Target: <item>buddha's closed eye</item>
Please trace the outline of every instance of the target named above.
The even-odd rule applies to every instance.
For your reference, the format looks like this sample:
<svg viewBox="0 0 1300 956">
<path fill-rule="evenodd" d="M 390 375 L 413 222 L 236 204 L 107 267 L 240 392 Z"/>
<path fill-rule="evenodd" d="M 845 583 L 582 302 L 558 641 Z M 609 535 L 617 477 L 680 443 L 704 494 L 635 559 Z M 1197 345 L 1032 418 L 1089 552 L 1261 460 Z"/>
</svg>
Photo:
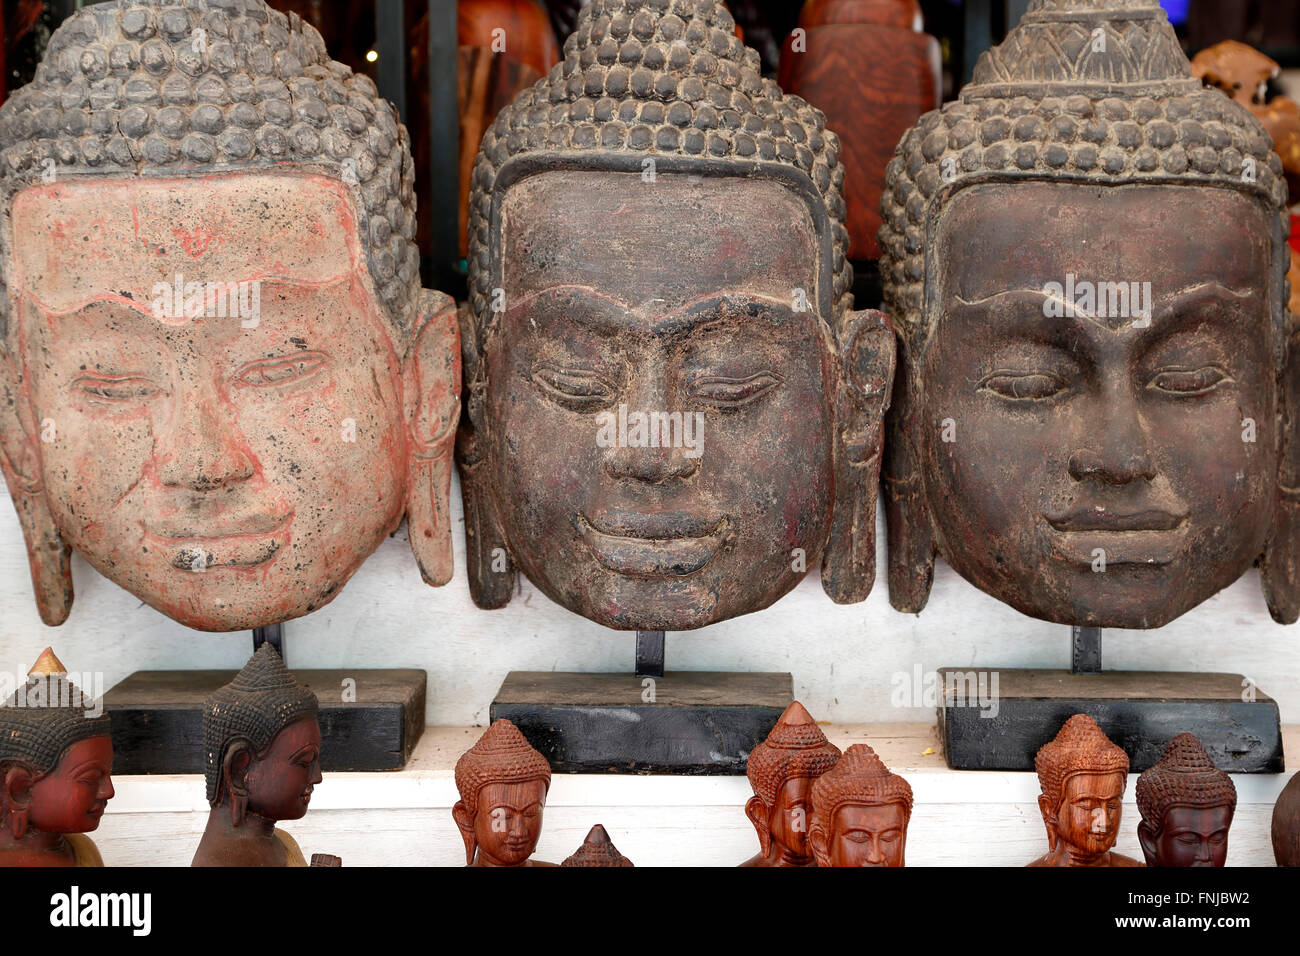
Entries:
<svg viewBox="0 0 1300 956">
<path fill-rule="evenodd" d="M 249 363 L 241 367 L 236 374 L 234 380 L 236 385 L 262 388 L 280 386 L 299 381 L 314 375 L 325 366 L 327 359 L 321 352 L 302 352 L 289 355 L 272 357 Z"/>
<path fill-rule="evenodd" d="M 1148 382 L 1148 388 L 1182 397 L 1192 397 L 1207 394 L 1232 380 L 1224 370 L 1213 364 L 1198 368 L 1167 368 L 1158 370 Z"/>
<path fill-rule="evenodd" d="M 610 405 L 617 393 L 617 387 L 601 374 L 585 369 L 562 368 L 554 365 L 543 363 L 533 368 L 532 379 L 542 392 L 566 408 L 576 411 L 595 410 Z"/>
<path fill-rule="evenodd" d="M 1050 398 L 1065 390 L 1068 386 L 1062 377 L 1052 372 L 1042 371 L 1019 371 L 999 370 L 983 378 L 978 387 L 1010 400 L 1038 400 Z"/>
<path fill-rule="evenodd" d="M 694 379 L 688 387 L 688 395 L 692 399 L 721 408 L 737 408 L 754 402 L 780 385 L 782 380 L 778 374 L 768 371 L 763 371 L 744 378 L 734 378 L 718 376 L 701 376 Z"/>
<path fill-rule="evenodd" d="M 72 384 L 73 388 L 79 390 L 93 401 L 103 403 L 123 403 L 145 401 L 161 393 L 161 389 L 146 377 L 137 375 L 117 376 L 81 375 Z"/>
</svg>

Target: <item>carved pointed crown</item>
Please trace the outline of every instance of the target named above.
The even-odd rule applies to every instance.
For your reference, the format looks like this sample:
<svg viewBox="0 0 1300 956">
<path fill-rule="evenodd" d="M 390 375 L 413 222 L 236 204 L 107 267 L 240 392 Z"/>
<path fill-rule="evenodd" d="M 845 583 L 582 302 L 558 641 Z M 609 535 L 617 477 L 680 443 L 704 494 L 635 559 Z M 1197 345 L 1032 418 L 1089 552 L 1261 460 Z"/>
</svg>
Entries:
<svg viewBox="0 0 1300 956">
<path fill-rule="evenodd" d="M 603 825 L 598 824 L 592 827 L 583 844 L 577 851 L 561 863 L 561 867 L 586 867 L 619 868 L 634 867 L 633 863 L 619 852 L 610 839 Z"/>
<path fill-rule="evenodd" d="M 794 701 L 785 710 L 765 741 L 751 751 L 747 764 L 747 774 L 755 794 L 769 807 L 775 805 L 777 794 L 786 781 L 795 777 L 815 779 L 833 767 L 842 754 L 839 748 L 830 743 L 812 717 L 799 701 Z"/>
<path fill-rule="evenodd" d="M 1202 808 L 1225 806 L 1235 809 L 1237 798 L 1235 786 L 1227 773 L 1217 768 L 1197 737 L 1189 733 L 1181 733 L 1172 739 L 1158 763 L 1140 775 L 1136 788 L 1136 800 L 1142 819 L 1158 832 L 1162 825 L 1165 813 L 1172 807 L 1179 806 Z"/>
<path fill-rule="evenodd" d="M 906 817 L 910 817 L 913 804 L 913 792 L 907 781 L 901 776 L 890 771 L 871 747 L 864 744 L 855 744 L 850 746 L 833 768 L 815 781 L 811 793 L 813 815 L 825 825 L 829 825 L 836 810 L 846 804 L 876 806 L 897 803 L 902 806 Z"/>
<path fill-rule="evenodd" d="M 1035 766 L 1042 793 L 1050 799 L 1053 807 L 1059 808 L 1067 778 L 1079 773 L 1101 774 L 1119 772 L 1127 775 L 1130 762 L 1124 750 L 1113 743 L 1091 717 L 1077 713 L 1066 722 L 1053 740 L 1039 749 L 1035 757 Z"/>
<path fill-rule="evenodd" d="M 218 804 L 221 771 L 226 749 L 237 740 L 247 740 L 258 754 L 266 750 L 280 731 L 298 718 L 317 714 L 319 705 L 314 693 L 295 679 L 271 644 L 263 643 L 231 682 L 218 690 L 205 701 L 202 722 L 207 797 L 211 805 Z"/>
<path fill-rule="evenodd" d="M 28 680 L 7 700 L 0 702 L 0 765 L 10 760 L 28 764 L 39 774 L 47 773 L 55 767 L 63 751 L 72 744 L 86 738 L 110 735 L 110 720 L 104 712 L 94 717 L 88 716 L 101 708 L 67 678 L 66 668 L 48 647 L 30 670 Z"/>
<path fill-rule="evenodd" d="M 523 783 L 540 779 L 548 789 L 552 771 L 545 757 L 531 746 L 523 735 L 509 720 L 502 718 L 495 721 L 470 750 L 464 753 L 457 762 L 455 769 L 455 781 L 462 800 L 471 814 L 478 812 L 478 796 L 483 787 L 491 783 Z"/>
</svg>

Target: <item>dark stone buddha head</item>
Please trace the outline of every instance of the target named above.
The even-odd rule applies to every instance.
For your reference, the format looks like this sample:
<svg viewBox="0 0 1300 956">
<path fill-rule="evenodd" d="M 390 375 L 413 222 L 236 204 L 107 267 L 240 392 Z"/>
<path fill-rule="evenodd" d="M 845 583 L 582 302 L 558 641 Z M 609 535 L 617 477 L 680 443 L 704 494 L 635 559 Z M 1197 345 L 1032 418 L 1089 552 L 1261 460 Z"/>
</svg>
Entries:
<svg viewBox="0 0 1300 956">
<path fill-rule="evenodd" d="M 889 170 L 881 237 L 887 309 L 901 336 L 900 371 L 888 424 L 886 478 L 891 600 L 899 610 L 919 611 L 927 601 L 936 551 L 972 584 L 1030 616 L 1061 623 L 1137 628 L 1157 628 L 1191 609 L 1260 563 L 1270 610 L 1278 621 L 1294 621 L 1300 611 L 1296 558 L 1297 446 L 1291 416 L 1297 393 L 1286 292 L 1286 187 L 1268 136 L 1249 110 L 1195 80 L 1171 26 L 1155 0 L 1037 0 L 1005 42 L 984 55 L 959 99 L 926 116 L 903 139 Z"/>
<path fill-rule="evenodd" d="M 484 137 L 474 172 L 470 214 L 470 307 L 463 319 L 467 412 L 458 441 L 473 597 L 481 607 L 500 607 L 510 600 L 517 568 L 557 603 L 611 628 L 689 629 L 764 608 L 785 594 L 820 560 L 825 590 L 837 602 L 861 601 L 872 586 L 879 426 L 892 372 L 893 340 L 880 314 L 852 310 L 838 142 L 819 111 L 760 77 L 758 55 L 735 38 L 732 17 L 718 0 L 596 0 L 584 9 L 559 65 L 500 114 Z"/>
</svg>

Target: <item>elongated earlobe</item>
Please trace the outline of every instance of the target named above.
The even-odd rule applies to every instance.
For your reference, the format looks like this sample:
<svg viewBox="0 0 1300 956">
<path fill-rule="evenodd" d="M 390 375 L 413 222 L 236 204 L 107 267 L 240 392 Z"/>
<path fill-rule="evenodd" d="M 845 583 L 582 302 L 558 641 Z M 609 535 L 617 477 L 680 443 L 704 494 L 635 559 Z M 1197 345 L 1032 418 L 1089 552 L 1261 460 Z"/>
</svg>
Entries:
<svg viewBox="0 0 1300 956">
<path fill-rule="evenodd" d="M 762 857 L 767 857 L 771 847 L 771 835 L 769 825 L 769 809 L 759 796 L 753 796 L 746 802 L 745 813 L 756 830 L 760 843 L 760 853 Z"/>
<path fill-rule="evenodd" d="M 36 424 L 22 387 L 23 381 L 17 358 L 0 351 L 0 465 L 24 535 L 34 594 L 42 621 L 48 626 L 58 626 L 68 618 L 74 597 L 70 568 L 71 549 L 61 537 L 45 494 L 41 472 Z M 58 440 L 57 423 L 53 423 L 53 440 Z"/>
<path fill-rule="evenodd" d="M 919 386 L 912 362 L 907 354 L 907 342 L 900 342 L 900 360 L 893 393 L 893 402 L 886 415 L 883 472 L 883 489 L 886 523 L 889 596 L 893 608 L 904 613 L 919 613 L 926 605 L 933 580 L 934 544 L 928 508 L 926 504 L 918 448 L 912 431 L 915 427 L 915 412 L 919 405 Z"/>
<path fill-rule="evenodd" d="M 841 380 L 836 401 L 837 429 L 835 444 L 837 487 L 830 541 L 823 559 L 822 582 L 824 591 L 837 603 L 848 604 L 865 600 L 874 584 L 876 508 L 880 471 L 883 420 L 888 404 L 894 375 L 896 350 L 894 335 L 883 313 L 868 310 L 849 314 L 842 333 L 841 360 Z"/>
<path fill-rule="evenodd" d="M 515 589 L 516 574 L 495 509 L 488 456 L 489 442 L 486 418 L 486 359 L 478 354 L 472 319 L 466 314 L 462 327 L 462 350 L 464 358 L 464 391 L 466 407 L 456 439 L 457 463 L 460 473 L 466 537 L 467 571 L 472 599 L 478 607 L 486 609 L 502 608 L 509 603 Z"/>
<path fill-rule="evenodd" d="M 461 374 L 459 330 L 454 300 L 440 293 L 424 289 L 414 337 L 403 371 L 408 432 L 408 476 L 407 513 L 410 544 L 425 583 L 441 587 L 451 579 L 454 567 L 450 512 L 450 486 L 456 429 L 459 421 Z"/>
<path fill-rule="evenodd" d="M 453 817 L 461 833 L 466 849 L 466 866 L 473 865 L 476 849 L 476 839 L 474 827 L 474 818 L 462 800 L 458 800 L 452 809 Z"/>
</svg>

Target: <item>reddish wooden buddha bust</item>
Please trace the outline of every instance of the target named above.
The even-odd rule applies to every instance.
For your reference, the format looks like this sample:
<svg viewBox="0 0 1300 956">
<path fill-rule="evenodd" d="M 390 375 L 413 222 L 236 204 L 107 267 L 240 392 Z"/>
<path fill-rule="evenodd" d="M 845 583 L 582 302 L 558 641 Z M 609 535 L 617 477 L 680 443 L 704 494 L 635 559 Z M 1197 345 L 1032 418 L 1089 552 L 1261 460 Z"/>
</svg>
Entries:
<svg viewBox="0 0 1300 956">
<path fill-rule="evenodd" d="M 898 379 L 889 415 L 885 475 L 891 601 L 900 611 L 919 612 L 927 601 L 937 552 L 968 582 L 1031 617 L 1063 624 L 1139 629 L 1162 627 L 1258 566 L 1274 620 L 1289 624 L 1300 616 L 1300 441 L 1295 429 L 1300 376 L 1285 299 L 1288 221 L 1282 165 L 1264 129 L 1247 108 L 1197 80 L 1158 0 L 1030 0 L 1027 13 L 1003 43 L 985 53 L 959 99 L 924 117 L 902 140 L 889 169 L 880 236 L 886 307 L 902 338 Z"/>
<path fill-rule="evenodd" d="M 194 866 L 304 866 L 308 865 L 295 839 L 275 826 L 277 822 L 302 818 L 306 814 L 314 787 L 322 781 L 320 766 L 321 735 L 317 719 L 318 699 L 309 689 L 298 683 L 270 644 L 263 644 L 231 683 L 215 692 L 204 704 L 203 739 L 207 798 L 211 808 L 207 826 L 193 861 Z"/>
<path fill-rule="evenodd" d="M 551 866 L 555 864 L 530 859 L 541 833 L 544 807 L 552 771 L 545 758 L 531 746 L 515 726 L 507 719 L 498 719 L 456 763 L 455 778 L 460 798 L 451 811 L 465 843 L 467 864 L 471 866 Z"/>
<path fill-rule="evenodd" d="M 832 767 L 841 756 L 839 748 L 830 743 L 800 702 L 794 701 L 784 712 L 766 739 L 749 754 L 746 771 L 755 795 L 746 804 L 745 811 L 759 836 L 760 852 L 741 866 L 815 866 L 808 842 L 811 811 L 810 792 L 814 781 Z"/>
<path fill-rule="evenodd" d="M 635 866 L 631 860 L 619 853 L 602 825 L 597 824 L 590 830 L 581 847 L 561 863 L 561 867 L 603 867 L 626 868 Z"/>
<path fill-rule="evenodd" d="M 1138 777 L 1136 797 L 1141 820 L 1138 826 L 1138 837 L 1148 866 L 1175 867 L 1223 867 L 1226 861 L 1229 831 L 1237 802 L 1236 789 L 1229 775 L 1216 768 L 1199 740 L 1193 734 L 1181 733 L 1173 739 L 1158 762 Z"/>
<path fill-rule="evenodd" d="M 193 629 L 228 632 L 289 620 L 328 604 L 367 557 L 408 517 L 410 542 L 426 582 L 440 585 L 451 578 L 451 525 L 447 507 L 460 379 L 455 303 L 421 286 L 415 231 L 414 170 L 405 129 L 370 79 L 332 61 L 317 30 L 259 0 L 125 0 L 78 8 L 55 32 L 34 78 L 0 108 L 0 395 L 0 463 L 25 535 L 36 601 L 46 624 L 62 624 L 72 607 L 71 550 L 151 607 Z"/>
<path fill-rule="evenodd" d="M 103 866 L 97 847 L 86 834 L 97 829 L 108 801 L 114 796 L 111 774 L 113 756 L 109 719 L 100 706 L 67 679 L 66 669 L 48 648 L 32 668 L 27 681 L 0 709 L 0 866 Z"/>
<path fill-rule="evenodd" d="M 1111 851 L 1119 833 L 1122 801 L 1129 765 L 1128 755 L 1109 740 L 1092 718 L 1076 714 L 1066 722 L 1054 739 L 1039 750 L 1035 762 L 1041 789 L 1039 805 L 1048 836 L 1049 852 L 1028 866 L 1142 866 L 1140 862 Z"/>
<path fill-rule="evenodd" d="M 889 771 L 871 747 L 864 744 L 854 744 L 848 748 L 833 768 L 817 778 L 811 789 L 811 819 L 808 840 L 817 867 L 904 867 L 907 830 L 913 807 L 913 790 L 904 778 Z"/>
</svg>

